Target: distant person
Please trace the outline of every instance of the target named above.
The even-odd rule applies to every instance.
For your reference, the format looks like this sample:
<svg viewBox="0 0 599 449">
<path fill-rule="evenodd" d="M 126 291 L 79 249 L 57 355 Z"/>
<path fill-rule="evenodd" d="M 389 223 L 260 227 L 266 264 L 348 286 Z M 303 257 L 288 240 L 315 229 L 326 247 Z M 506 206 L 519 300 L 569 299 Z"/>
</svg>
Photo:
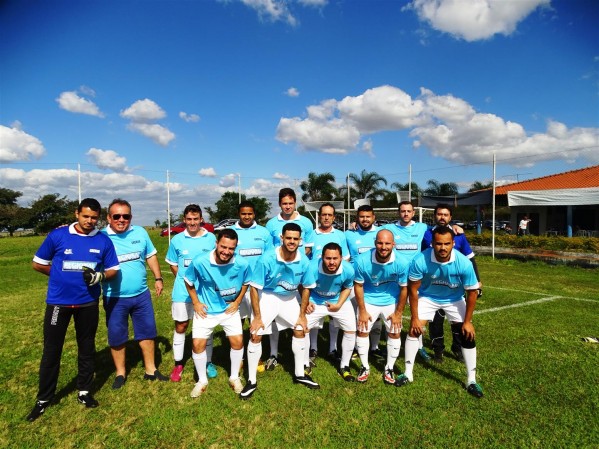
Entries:
<svg viewBox="0 0 599 449">
<path fill-rule="evenodd" d="M 529 235 L 530 234 L 529 227 L 529 223 L 533 220 L 529 219 L 528 215 L 525 215 L 521 221 L 519 223 L 518 230 L 518 234 L 521 236 Z"/>
<path fill-rule="evenodd" d="M 117 276 L 103 283 L 104 305 L 109 345 L 117 373 L 111 388 L 120 390 L 126 382 L 126 363 L 125 344 L 129 340 L 128 323 L 129 315 L 133 324 L 134 336 L 140 346 L 145 369 L 144 379 L 151 381 L 169 381 L 168 377 L 162 374 L 155 365 L 155 339 L 157 335 L 157 329 L 150 290 L 147 284 L 146 262 L 154 277 L 154 287 L 156 296 L 161 296 L 163 288 L 163 280 L 156 250 L 147 232 L 143 227 L 131 225 L 132 213 L 130 202 L 119 198 L 110 203 L 107 216 L 108 226 L 101 231 L 110 238 L 115 247 L 121 268 Z"/>
<path fill-rule="evenodd" d="M 78 352 L 78 374 L 75 387 L 79 390 L 78 402 L 89 408 L 98 408 L 98 401 L 91 395 L 95 366 L 95 339 L 99 318 L 100 283 L 115 277 L 120 269 L 114 246 L 108 237 L 98 231 L 96 227 L 101 211 L 101 204 L 93 198 L 86 198 L 81 201 L 75 213 L 77 221 L 69 226 L 61 227 L 50 232 L 34 256 L 32 265 L 33 269 L 49 277 L 44 322 L 44 347 L 39 372 L 39 386 L 36 403 L 26 419 L 31 422 L 40 417 L 53 400 L 58 381 L 62 351 L 68 327 L 72 316 L 74 321 Z"/>
</svg>

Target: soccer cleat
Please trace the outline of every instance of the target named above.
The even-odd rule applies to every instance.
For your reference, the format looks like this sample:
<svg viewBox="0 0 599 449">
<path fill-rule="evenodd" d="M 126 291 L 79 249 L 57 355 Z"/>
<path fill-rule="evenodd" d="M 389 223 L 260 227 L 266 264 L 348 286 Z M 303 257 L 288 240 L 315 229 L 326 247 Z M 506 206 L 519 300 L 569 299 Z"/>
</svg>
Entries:
<svg viewBox="0 0 599 449">
<path fill-rule="evenodd" d="M 304 375 L 307 376 L 313 375 L 312 374 L 312 367 L 310 366 L 305 366 L 304 369 Z"/>
<path fill-rule="evenodd" d="M 230 378 L 229 380 L 229 384 L 230 386 L 236 394 L 240 394 L 244 388 L 244 387 L 240 379 L 238 378 L 231 380 Z"/>
<path fill-rule="evenodd" d="M 352 353 L 351 360 L 358 360 L 359 358 L 359 354 L 355 351 Z"/>
<path fill-rule="evenodd" d="M 369 369 L 367 369 L 364 367 L 362 367 L 359 372 L 356 380 L 361 383 L 365 383 L 368 379 L 370 373 Z"/>
<path fill-rule="evenodd" d="M 299 377 L 295 376 L 293 377 L 293 381 L 294 383 L 298 383 L 310 389 L 320 389 L 320 385 L 313 380 L 309 375 L 305 375 Z"/>
<path fill-rule="evenodd" d="M 407 385 L 410 381 L 411 382 L 409 378 L 404 374 L 400 374 L 395 380 L 395 386 L 399 387 Z"/>
<path fill-rule="evenodd" d="M 432 357 L 429 354 L 424 348 L 420 348 L 418 351 L 418 355 L 426 362 L 429 363 L 432 361 Z"/>
<path fill-rule="evenodd" d="M 271 371 L 275 369 L 278 365 L 278 361 L 277 357 L 273 356 L 270 356 L 266 361 L 264 366 L 266 371 Z"/>
<path fill-rule="evenodd" d="M 433 361 L 437 364 L 442 364 L 444 361 L 444 355 L 442 350 L 438 351 L 435 351 L 434 354 Z"/>
<path fill-rule="evenodd" d="M 88 408 L 95 408 L 99 406 L 99 404 L 97 400 L 95 400 L 91 394 L 87 393 L 88 394 L 78 395 L 78 402 L 85 405 L 87 409 Z"/>
<path fill-rule="evenodd" d="M 169 377 L 166 376 L 162 374 L 159 370 L 155 370 L 153 374 L 149 374 L 145 373 L 144 376 L 144 380 L 154 381 L 156 380 L 160 381 L 165 382 L 169 380 Z"/>
<path fill-rule="evenodd" d="M 260 360 L 258 365 L 257 368 L 257 372 L 259 373 L 263 373 L 265 370 L 264 360 Z"/>
<path fill-rule="evenodd" d="M 33 408 L 26 418 L 27 421 L 32 422 L 36 420 L 38 418 L 45 412 L 46 408 L 50 406 L 50 401 L 42 401 L 44 402 L 37 400 Z"/>
<path fill-rule="evenodd" d="M 312 367 L 316 367 L 315 359 L 317 356 L 317 352 L 315 349 L 311 349 L 309 352 L 309 358 L 310 366 Z"/>
<path fill-rule="evenodd" d="M 468 393 L 472 395 L 477 398 L 479 398 L 483 397 L 483 392 L 481 386 L 477 383 L 474 382 L 469 384 L 466 388 Z"/>
<path fill-rule="evenodd" d="M 382 359 L 386 359 L 387 355 L 387 351 L 384 349 L 379 348 L 377 347 L 376 349 L 372 350 L 369 351 L 369 356 L 378 358 Z"/>
<path fill-rule="evenodd" d="M 350 368 L 346 366 L 347 367 L 339 368 L 338 370 L 338 374 L 342 377 L 344 381 L 349 382 L 353 382 L 357 379 L 351 374 Z"/>
<path fill-rule="evenodd" d="M 383 381 L 386 385 L 395 386 L 396 384 L 396 380 L 392 369 L 385 369 L 384 373 L 383 374 Z"/>
<path fill-rule="evenodd" d="M 334 350 L 329 352 L 327 357 L 328 357 L 329 360 L 334 363 L 339 363 L 341 359 L 341 357 L 338 351 L 336 349 Z"/>
<path fill-rule="evenodd" d="M 119 389 L 123 387 L 126 381 L 126 380 L 125 376 L 121 375 L 117 375 L 119 376 L 116 376 L 112 385 L 112 389 L 115 390 Z"/>
<path fill-rule="evenodd" d="M 216 378 L 218 373 L 216 367 L 212 362 L 208 362 L 206 366 L 206 371 L 208 379 L 209 378 Z"/>
<path fill-rule="evenodd" d="M 257 389 L 257 383 L 252 383 L 248 381 L 245 386 L 239 394 L 240 399 L 245 400 L 250 399 L 254 393 Z"/>
<path fill-rule="evenodd" d="M 207 389 L 208 383 L 205 383 L 197 382 L 191 392 L 190 395 L 192 398 L 196 398 L 203 394 Z"/>
<path fill-rule="evenodd" d="M 179 382 L 181 381 L 182 373 L 184 369 L 184 365 L 175 365 L 170 375 L 170 380 L 174 382 Z"/>
</svg>

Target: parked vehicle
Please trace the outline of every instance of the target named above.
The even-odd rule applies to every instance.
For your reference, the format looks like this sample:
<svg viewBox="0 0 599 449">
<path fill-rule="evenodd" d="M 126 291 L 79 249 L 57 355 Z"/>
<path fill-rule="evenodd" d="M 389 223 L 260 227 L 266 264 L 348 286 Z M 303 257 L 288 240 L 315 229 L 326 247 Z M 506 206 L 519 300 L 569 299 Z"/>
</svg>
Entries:
<svg viewBox="0 0 599 449">
<path fill-rule="evenodd" d="M 186 229 L 186 227 L 184 222 L 179 222 L 171 226 L 170 231 L 170 235 L 175 235 L 182 232 Z M 213 225 L 209 223 L 202 223 L 202 225 L 201 226 L 210 232 L 214 232 L 214 228 L 215 229 Z M 161 232 L 160 235 L 164 237 L 164 236 L 168 236 L 169 234 L 168 228 L 164 228 Z"/>
<path fill-rule="evenodd" d="M 454 225 L 455 225 L 459 226 L 463 228 L 465 227 L 465 223 L 461 220 L 457 219 L 454 219 L 450 220 L 449 224 L 453 226 Z"/>
<path fill-rule="evenodd" d="M 238 220 L 239 219 L 228 218 L 230 219 L 226 219 L 222 220 L 215 225 L 214 224 L 214 229 L 215 231 L 219 231 L 225 229 L 234 225 Z"/>
</svg>

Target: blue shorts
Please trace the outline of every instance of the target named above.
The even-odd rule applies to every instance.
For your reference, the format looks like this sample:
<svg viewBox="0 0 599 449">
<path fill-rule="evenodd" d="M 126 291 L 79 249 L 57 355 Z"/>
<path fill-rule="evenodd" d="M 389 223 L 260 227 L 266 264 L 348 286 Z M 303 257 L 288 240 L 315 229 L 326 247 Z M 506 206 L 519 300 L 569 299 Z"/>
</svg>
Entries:
<svg viewBox="0 0 599 449">
<path fill-rule="evenodd" d="M 104 298 L 104 307 L 106 314 L 106 320 L 109 346 L 114 347 L 124 345 L 129 339 L 128 318 L 130 314 L 133 325 L 135 341 L 153 339 L 157 336 L 157 330 L 150 290 L 148 288 L 146 291 L 136 296 L 123 298 L 116 297 Z"/>
</svg>

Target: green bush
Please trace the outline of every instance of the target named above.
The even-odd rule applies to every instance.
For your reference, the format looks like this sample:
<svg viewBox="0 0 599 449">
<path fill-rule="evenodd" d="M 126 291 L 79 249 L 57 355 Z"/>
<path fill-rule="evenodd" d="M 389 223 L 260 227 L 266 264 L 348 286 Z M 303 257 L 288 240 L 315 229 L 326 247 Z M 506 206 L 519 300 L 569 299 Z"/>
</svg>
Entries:
<svg viewBox="0 0 599 449">
<path fill-rule="evenodd" d="M 547 236 L 527 236 L 521 237 L 514 235 L 507 235 L 498 233 L 495 237 L 495 247 L 535 249 L 554 251 L 564 251 L 586 253 L 599 253 L 599 238 L 589 237 L 577 237 Z M 471 245 L 476 246 L 491 246 L 492 234 L 486 231 L 479 235 L 475 233 L 467 233 L 468 239 Z"/>
</svg>

